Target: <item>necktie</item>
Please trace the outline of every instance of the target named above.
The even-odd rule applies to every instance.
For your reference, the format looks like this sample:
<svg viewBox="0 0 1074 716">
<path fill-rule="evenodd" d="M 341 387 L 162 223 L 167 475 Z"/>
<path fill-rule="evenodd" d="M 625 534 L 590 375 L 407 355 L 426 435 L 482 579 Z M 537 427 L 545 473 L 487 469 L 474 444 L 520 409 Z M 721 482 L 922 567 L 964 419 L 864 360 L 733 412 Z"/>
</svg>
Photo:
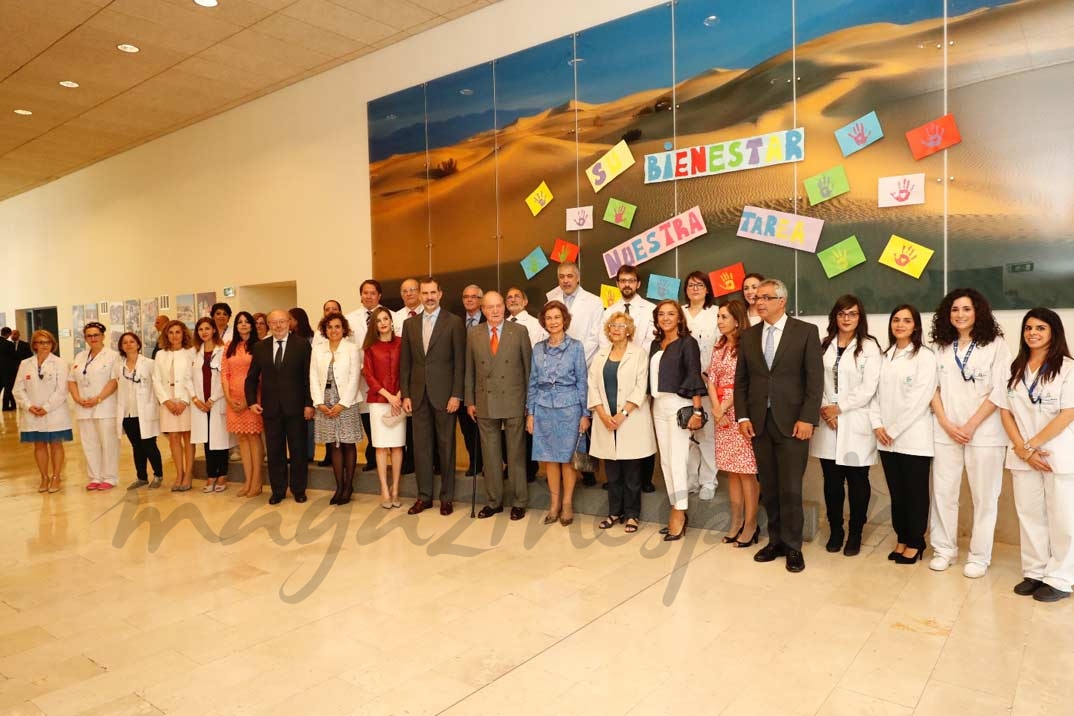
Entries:
<svg viewBox="0 0 1074 716">
<path fill-rule="evenodd" d="M 282 366 L 283 356 L 283 340 L 277 340 L 277 349 L 274 360 L 274 367 L 278 369 Z"/>
<path fill-rule="evenodd" d="M 566 306 L 570 309 L 573 303 L 574 298 L 576 294 L 564 295 L 564 302 Z"/>
<path fill-rule="evenodd" d="M 423 321 L 423 328 L 422 332 L 423 348 L 427 353 L 433 328 L 433 318 L 432 314 L 426 314 Z"/>
<path fill-rule="evenodd" d="M 492 331 L 490 341 L 490 349 L 493 356 L 495 356 L 498 350 L 498 330 L 495 326 L 490 330 Z"/>
<path fill-rule="evenodd" d="M 409 317 L 413 317 L 417 315 L 417 312 L 414 310 L 409 310 Z"/>
<path fill-rule="evenodd" d="M 516 316 L 512 316 L 508 319 L 512 322 L 517 322 L 517 318 Z"/>
<path fill-rule="evenodd" d="M 775 350 L 774 341 L 775 326 L 769 326 L 767 329 L 767 334 L 764 347 L 764 356 L 767 366 L 771 369 L 774 357 Z"/>
<path fill-rule="evenodd" d="M 629 317 L 630 313 L 630 304 L 625 302 L 624 307 L 625 312 Z"/>
<path fill-rule="evenodd" d="M 367 310 L 366 312 L 367 316 L 367 324 L 371 318 L 372 314 L 372 312 L 371 310 Z"/>
</svg>

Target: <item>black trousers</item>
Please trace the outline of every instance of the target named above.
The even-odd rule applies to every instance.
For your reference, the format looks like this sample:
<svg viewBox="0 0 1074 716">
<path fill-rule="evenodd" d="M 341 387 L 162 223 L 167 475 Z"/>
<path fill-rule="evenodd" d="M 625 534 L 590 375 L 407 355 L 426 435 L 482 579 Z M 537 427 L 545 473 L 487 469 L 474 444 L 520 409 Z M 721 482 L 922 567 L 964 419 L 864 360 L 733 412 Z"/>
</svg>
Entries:
<svg viewBox="0 0 1074 716">
<path fill-rule="evenodd" d="M 401 470 L 403 474 L 410 474 L 415 472 L 414 445 L 413 418 L 411 415 L 406 418 L 405 439 L 405 444 Z"/>
<path fill-rule="evenodd" d="M 158 447 L 156 437 L 141 438 L 139 421 L 137 417 L 123 418 L 122 425 L 123 429 L 132 447 L 134 462 L 138 479 L 144 481 L 148 480 L 148 472 L 147 465 L 152 467 L 153 475 L 158 478 L 163 476 L 162 457 Z"/>
<path fill-rule="evenodd" d="M 213 478 L 226 477 L 228 473 L 229 461 L 229 449 L 210 449 L 206 442 L 204 449 L 206 464 L 206 473 L 208 478 Z"/>
<path fill-rule="evenodd" d="M 889 491 L 891 502 L 891 520 L 898 542 L 919 550 L 926 548 L 925 537 L 929 517 L 930 499 L 930 485 L 929 480 L 932 457 L 910 455 L 894 452 L 880 451 L 880 457 Z"/>
<path fill-rule="evenodd" d="M 854 467 L 837 465 L 835 460 L 821 459 L 826 512 L 832 534 L 843 535 L 843 512 L 844 496 L 848 497 L 850 514 L 849 523 L 849 534 L 860 536 L 867 519 L 869 502 L 871 497 L 871 487 L 869 481 L 869 466 Z"/>
<path fill-rule="evenodd" d="M 469 461 L 467 472 L 475 475 L 483 473 L 482 449 L 480 439 L 480 433 L 477 422 L 469 416 L 464 407 L 460 407 L 457 413 L 459 429 L 462 434 Z"/>
<path fill-rule="evenodd" d="M 370 413 L 360 413 L 360 416 L 367 442 L 364 455 L 365 455 L 364 461 L 366 470 L 376 467 L 376 449 L 372 444 L 372 436 Z"/>
<path fill-rule="evenodd" d="M 0 378 L 2 381 L 3 395 L 2 402 L 2 410 L 16 410 L 16 402 L 12 393 L 17 374 L 17 369 L 6 371 Z"/>
<path fill-rule="evenodd" d="M 640 519 L 640 513 L 643 464 L 647 458 L 624 460 L 605 460 L 604 464 L 608 485 L 609 515 L 616 516 L 622 516 L 624 520 L 631 518 Z"/>
<path fill-rule="evenodd" d="M 434 465 L 434 451 L 439 457 L 441 487 L 439 497 L 441 501 L 453 501 L 455 488 L 455 466 L 456 462 L 455 447 L 456 413 L 450 413 L 433 407 L 426 394 L 414 407 L 412 419 L 415 445 L 414 459 L 419 498 L 429 504 L 432 500 Z"/>
<path fill-rule="evenodd" d="M 808 462 L 809 442 L 781 434 L 769 410 L 766 414 L 763 432 L 753 438 L 752 443 L 758 467 L 758 477 L 761 488 L 761 500 L 767 515 L 769 543 L 800 551 L 802 544 L 803 515 L 802 486 L 804 472 Z"/>
<path fill-rule="evenodd" d="M 269 479 L 273 496 L 282 498 L 286 496 L 289 484 L 294 496 L 305 495 L 308 478 L 307 449 L 307 422 L 302 415 L 288 415 L 264 416 L 264 429 L 268 462 Z M 288 464 L 288 452 L 291 456 Z"/>
</svg>

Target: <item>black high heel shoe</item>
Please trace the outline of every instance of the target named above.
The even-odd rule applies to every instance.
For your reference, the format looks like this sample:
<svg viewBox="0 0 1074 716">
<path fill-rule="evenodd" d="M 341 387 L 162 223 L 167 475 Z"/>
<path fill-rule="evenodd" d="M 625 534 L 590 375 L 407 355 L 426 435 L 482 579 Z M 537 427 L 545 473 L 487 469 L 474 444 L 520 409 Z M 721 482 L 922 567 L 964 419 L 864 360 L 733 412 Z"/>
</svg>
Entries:
<svg viewBox="0 0 1074 716">
<path fill-rule="evenodd" d="M 722 538 L 722 542 L 726 544 L 736 543 L 741 535 L 744 528 L 744 523 L 734 535 L 727 535 Z"/>
<path fill-rule="evenodd" d="M 911 565 L 921 560 L 923 554 L 923 550 L 919 549 L 916 554 L 911 557 L 908 557 L 902 554 L 896 554 L 893 561 L 897 564 L 902 564 Z"/>
<path fill-rule="evenodd" d="M 755 529 L 755 531 L 751 539 L 744 542 L 736 540 L 735 543 L 736 548 L 746 548 L 757 544 L 759 540 L 760 529 L 758 525 Z"/>
<path fill-rule="evenodd" d="M 664 536 L 664 541 L 677 541 L 683 538 L 687 530 L 688 520 L 688 516 L 684 515 L 684 519 L 682 528 L 678 534 L 673 534 L 669 531 Z"/>
</svg>

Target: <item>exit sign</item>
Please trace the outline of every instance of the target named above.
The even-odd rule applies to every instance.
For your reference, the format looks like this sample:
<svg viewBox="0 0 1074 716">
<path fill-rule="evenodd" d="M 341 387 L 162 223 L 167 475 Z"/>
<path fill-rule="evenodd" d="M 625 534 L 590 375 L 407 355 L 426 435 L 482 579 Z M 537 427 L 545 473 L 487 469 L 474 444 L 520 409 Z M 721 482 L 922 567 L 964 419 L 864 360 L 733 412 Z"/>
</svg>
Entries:
<svg viewBox="0 0 1074 716">
<path fill-rule="evenodd" d="M 1034 269 L 1034 262 L 1024 262 L 1020 263 L 1007 264 L 1006 268 L 1009 273 L 1023 273 L 1032 272 Z"/>
</svg>

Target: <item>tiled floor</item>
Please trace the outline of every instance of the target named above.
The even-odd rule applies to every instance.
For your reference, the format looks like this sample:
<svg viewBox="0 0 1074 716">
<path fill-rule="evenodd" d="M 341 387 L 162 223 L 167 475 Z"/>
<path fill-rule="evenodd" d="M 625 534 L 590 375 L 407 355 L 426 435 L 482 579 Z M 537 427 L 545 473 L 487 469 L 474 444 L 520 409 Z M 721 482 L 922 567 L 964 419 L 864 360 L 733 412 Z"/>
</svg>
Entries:
<svg viewBox="0 0 1074 716">
<path fill-rule="evenodd" d="M 14 417 L 4 412 L 0 430 L 0 714 L 507 714 L 825 714 L 902 716 L 908 714 L 1074 714 L 1074 600 L 1048 606 L 1010 593 L 1019 578 L 1017 548 L 1000 544 L 988 576 L 967 581 L 956 568 L 939 575 L 922 566 L 895 566 L 884 558 L 891 545 L 887 524 L 873 527 L 861 556 L 828 555 L 820 543 L 806 546 L 807 571 L 791 575 L 778 564 L 755 564 L 749 551 L 718 544 L 720 533 L 692 530 L 682 543 L 661 542 L 652 523 L 631 538 L 618 529 L 597 535 L 594 518 L 579 519 L 569 528 L 540 525 L 540 512 L 519 523 L 471 520 L 464 509 L 447 518 L 428 512 L 418 518 L 379 509 L 377 496 L 359 495 L 349 509 L 329 506 L 327 493 L 314 493 L 311 503 L 268 508 L 265 495 L 250 503 L 233 495 L 154 491 L 85 493 L 80 447 L 68 445 L 67 483 L 61 493 L 40 496 L 29 448 L 18 445 Z M 123 485 L 132 478 L 129 453 L 123 453 Z"/>
</svg>

